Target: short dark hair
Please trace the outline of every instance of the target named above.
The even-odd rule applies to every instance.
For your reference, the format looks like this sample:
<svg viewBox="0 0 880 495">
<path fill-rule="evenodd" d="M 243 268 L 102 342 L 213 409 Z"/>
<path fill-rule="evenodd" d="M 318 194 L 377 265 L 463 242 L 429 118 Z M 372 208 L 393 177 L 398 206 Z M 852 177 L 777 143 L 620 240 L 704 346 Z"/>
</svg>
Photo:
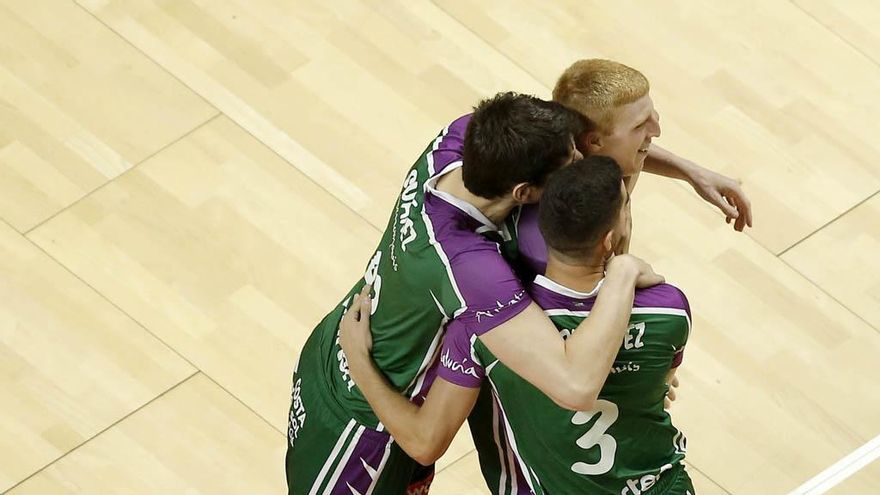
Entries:
<svg viewBox="0 0 880 495">
<path fill-rule="evenodd" d="M 478 104 L 468 125 L 464 141 L 462 174 L 465 187 L 473 194 L 489 199 L 494 199 L 510 192 L 516 184 L 525 182 L 542 187 L 548 175 L 562 165 L 571 152 L 572 137 L 577 137 L 584 125 L 584 117 L 556 102 L 545 101 L 533 96 L 508 92 L 503 92 Z"/>
<path fill-rule="evenodd" d="M 539 226 L 548 247 L 561 254 L 575 258 L 582 258 L 590 254 L 601 237 L 611 229 L 618 218 L 623 199 L 621 188 L 622 173 L 620 168 L 614 159 L 602 156 L 590 156 L 563 168 L 551 175 L 543 192 L 539 207 Z"/>
</svg>

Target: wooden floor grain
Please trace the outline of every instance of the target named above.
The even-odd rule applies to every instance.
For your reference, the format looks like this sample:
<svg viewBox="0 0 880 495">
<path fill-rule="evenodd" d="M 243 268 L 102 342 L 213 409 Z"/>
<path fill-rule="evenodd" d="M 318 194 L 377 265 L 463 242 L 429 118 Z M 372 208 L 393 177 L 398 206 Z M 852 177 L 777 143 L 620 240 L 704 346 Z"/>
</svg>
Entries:
<svg viewBox="0 0 880 495">
<path fill-rule="evenodd" d="M 880 95 L 880 4 L 867 0 L 684 1 L 390 0 L 149 0 L 0 0 L 0 451 L 0 493 L 281 493 L 290 372 L 310 330 L 360 275 L 381 234 L 405 171 L 438 130 L 483 98 L 505 89 L 547 96 L 559 72 L 579 57 L 609 57 L 639 68 L 649 77 L 664 131 L 658 143 L 711 168 L 742 179 L 755 207 L 755 229 L 737 234 L 684 184 L 645 176 L 634 195 L 634 250 L 688 293 L 695 321 L 673 416 L 689 438 L 688 469 L 700 494 L 778 494 L 790 492 L 880 434 L 876 355 L 880 355 L 880 147 L 876 143 Z M 432 494 L 487 494 L 468 433 L 462 432 L 440 463 Z M 880 488 L 880 463 L 874 461 L 829 492 L 870 495 Z"/>
</svg>

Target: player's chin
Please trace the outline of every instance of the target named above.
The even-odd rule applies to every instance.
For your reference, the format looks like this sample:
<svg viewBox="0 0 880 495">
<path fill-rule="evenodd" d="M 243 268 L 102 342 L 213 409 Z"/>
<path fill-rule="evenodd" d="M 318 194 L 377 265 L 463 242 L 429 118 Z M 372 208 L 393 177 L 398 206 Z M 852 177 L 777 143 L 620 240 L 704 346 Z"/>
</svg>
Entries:
<svg viewBox="0 0 880 495">
<path fill-rule="evenodd" d="M 632 176 L 641 172 L 643 168 L 647 153 L 637 152 L 636 156 L 633 158 L 631 167 L 629 167 L 629 170 L 623 170 L 625 176 Z"/>
</svg>

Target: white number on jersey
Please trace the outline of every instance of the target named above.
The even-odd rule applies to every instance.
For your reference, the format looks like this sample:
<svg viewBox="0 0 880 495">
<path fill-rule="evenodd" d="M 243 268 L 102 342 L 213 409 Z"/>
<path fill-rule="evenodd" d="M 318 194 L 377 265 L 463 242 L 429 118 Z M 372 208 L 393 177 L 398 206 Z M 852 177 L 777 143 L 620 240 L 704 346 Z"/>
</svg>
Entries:
<svg viewBox="0 0 880 495">
<path fill-rule="evenodd" d="M 641 322 L 630 325 L 624 337 L 623 347 L 626 351 L 634 348 L 638 349 L 644 346 L 642 339 L 644 335 L 646 326 L 644 322 Z M 635 335 L 629 332 L 634 330 L 636 331 Z"/>
<path fill-rule="evenodd" d="M 600 451 L 600 460 L 594 464 L 582 462 L 576 462 L 571 466 L 571 470 L 576 473 L 586 475 L 598 475 L 606 473 L 613 467 L 617 445 L 615 439 L 606 432 L 618 418 L 619 410 L 617 405 L 607 400 L 599 399 L 594 410 L 587 412 L 577 411 L 570 422 L 575 425 L 582 425 L 587 423 L 597 414 L 601 414 L 593 426 L 576 441 L 577 446 L 587 451 L 598 444 Z"/>
<path fill-rule="evenodd" d="M 371 315 L 375 314 L 378 306 L 382 281 L 382 277 L 378 274 L 378 270 L 382 254 L 381 251 L 377 251 L 369 264 L 364 277 L 366 284 L 372 285 L 374 295 L 372 299 Z"/>
</svg>

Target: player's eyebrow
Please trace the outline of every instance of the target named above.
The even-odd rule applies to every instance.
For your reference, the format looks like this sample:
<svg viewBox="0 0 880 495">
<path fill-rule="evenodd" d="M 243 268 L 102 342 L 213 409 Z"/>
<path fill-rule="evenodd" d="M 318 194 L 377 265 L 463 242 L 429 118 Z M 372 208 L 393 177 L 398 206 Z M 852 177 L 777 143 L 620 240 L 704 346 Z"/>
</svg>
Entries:
<svg viewBox="0 0 880 495">
<path fill-rule="evenodd" d="M 633 128 L 636 128 L 645 124 L 649 121 L 653 113 L 653 111 L 646 114 L 648 115 L 639 121 L 639 123 Z"/>
</svg>

